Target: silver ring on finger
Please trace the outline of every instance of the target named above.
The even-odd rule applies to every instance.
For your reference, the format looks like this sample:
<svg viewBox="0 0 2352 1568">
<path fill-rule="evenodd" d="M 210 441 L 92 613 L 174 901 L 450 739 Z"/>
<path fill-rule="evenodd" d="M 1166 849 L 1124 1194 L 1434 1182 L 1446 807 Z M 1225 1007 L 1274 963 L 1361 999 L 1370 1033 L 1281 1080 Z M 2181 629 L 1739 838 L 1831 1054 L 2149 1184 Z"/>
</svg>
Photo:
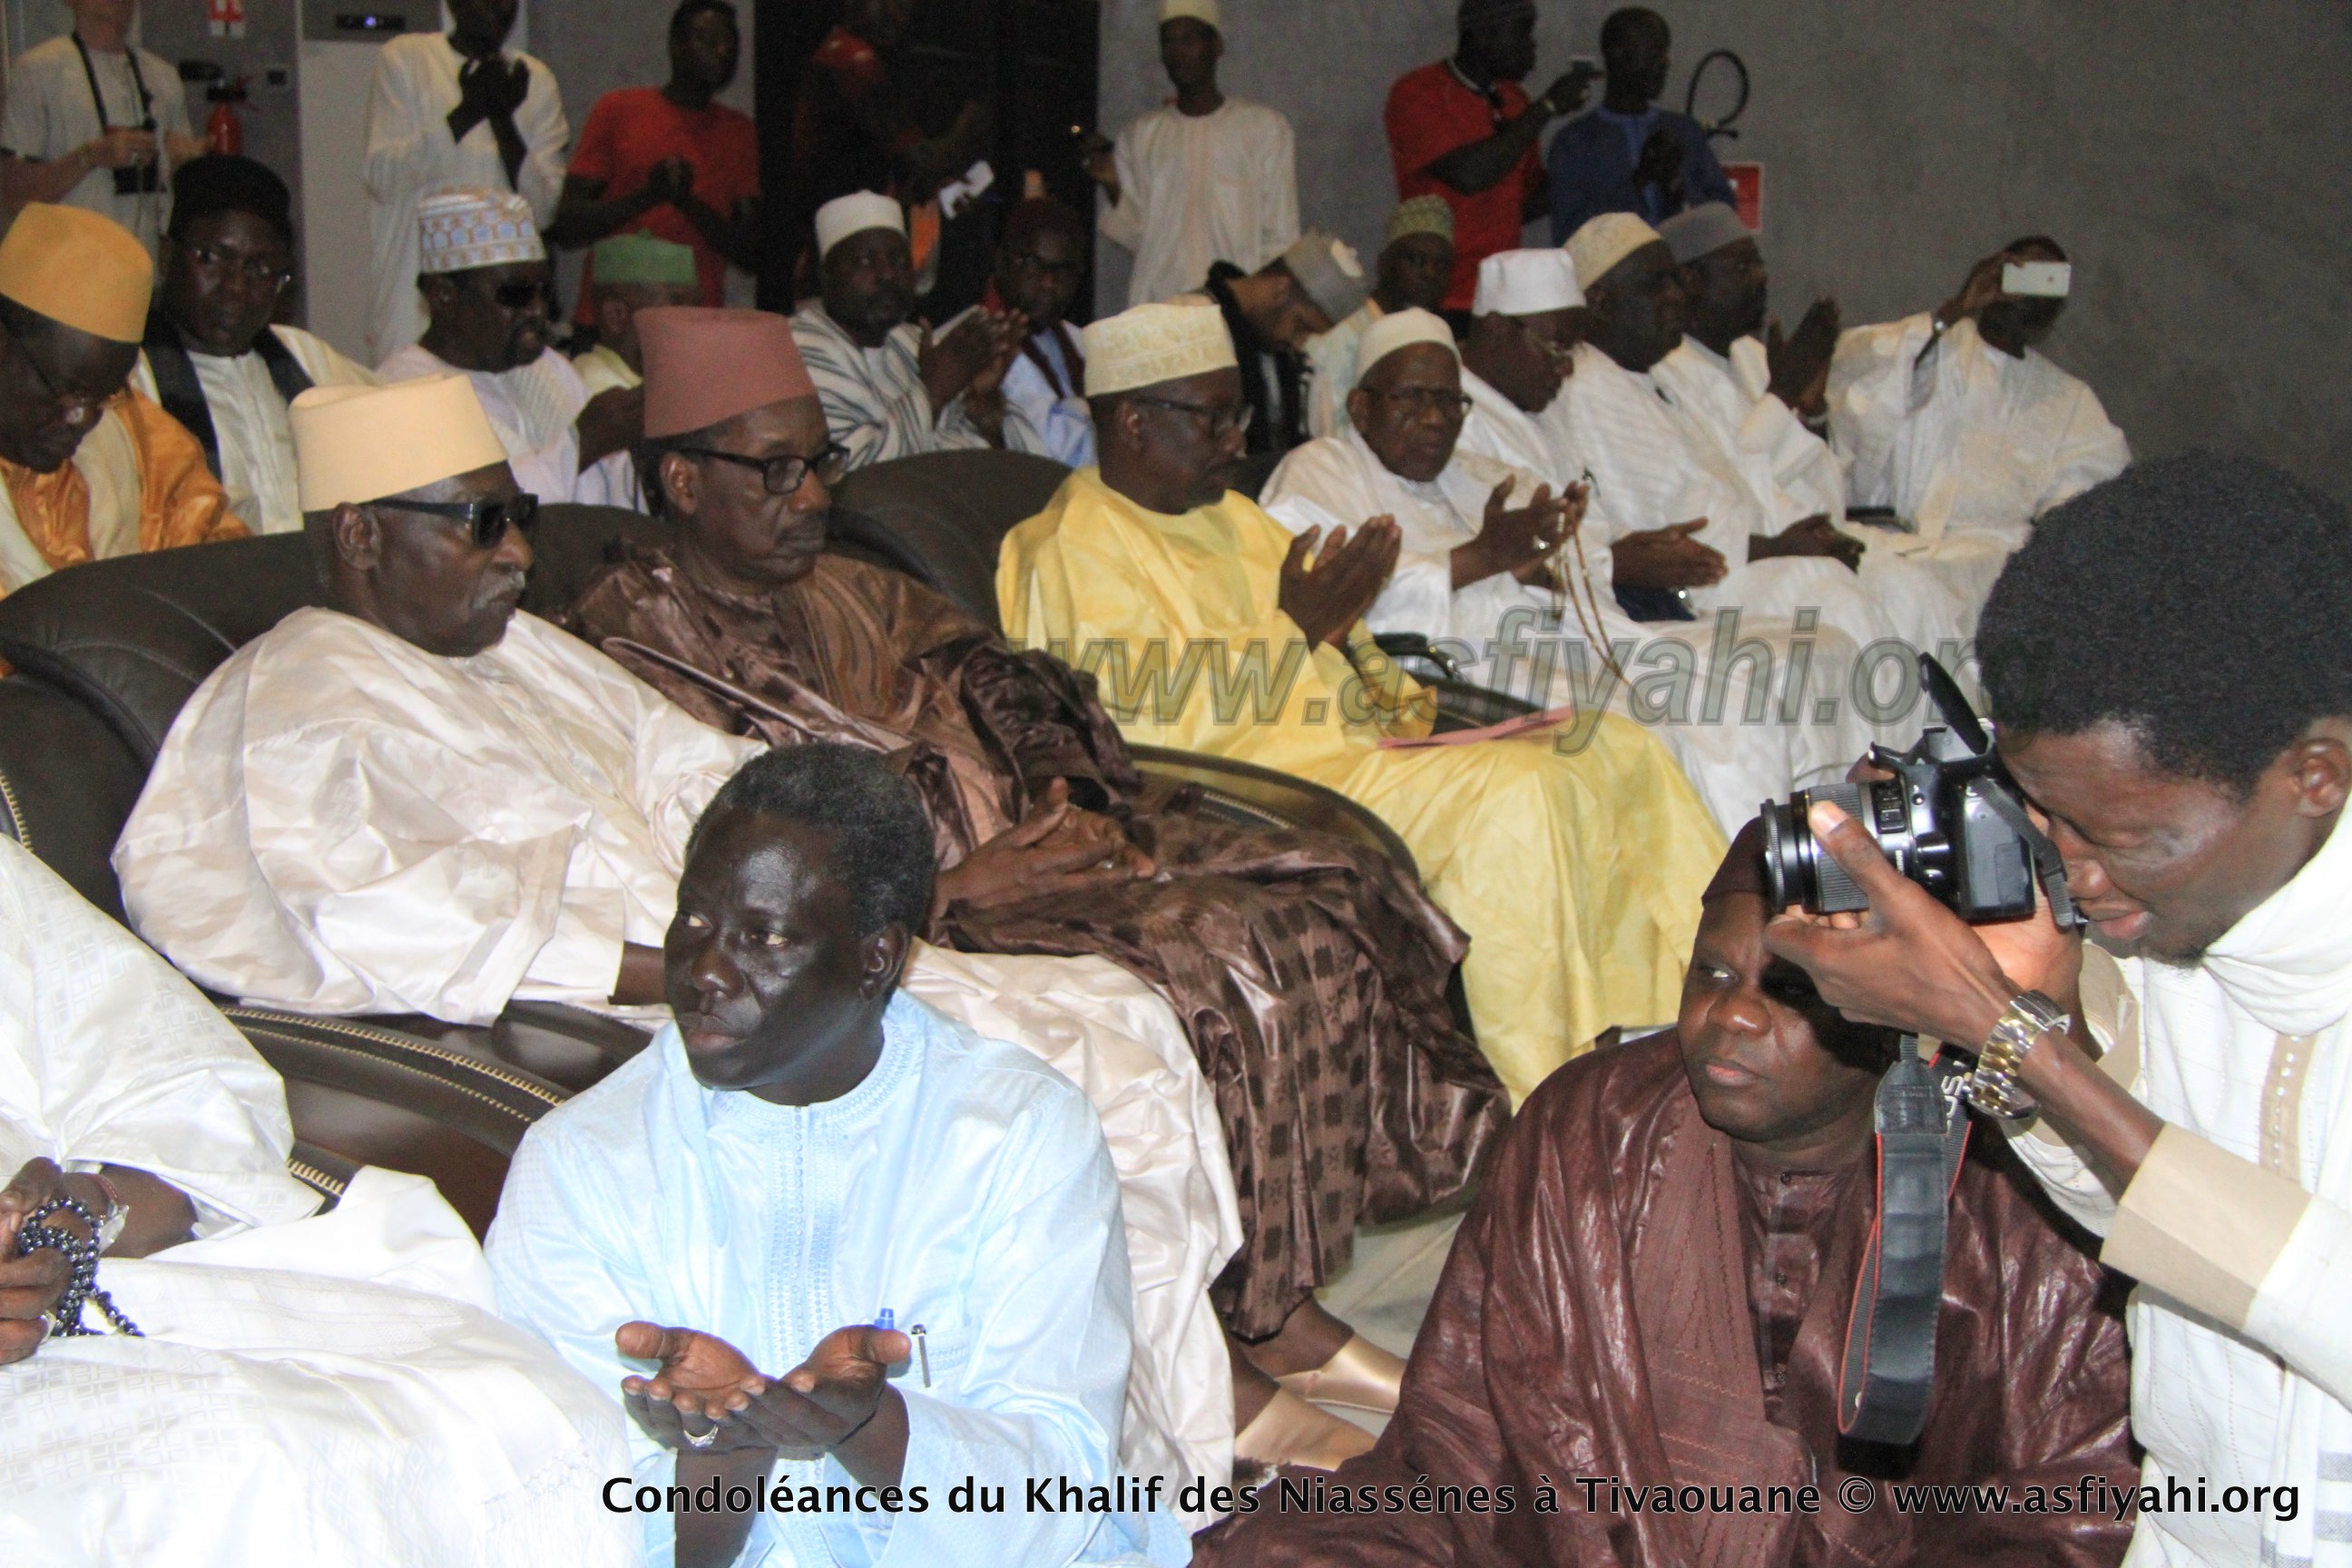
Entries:
<svg viewBox="0 0 2352 1568">
<path fill-rule="evenodd" d="M 719 1432 L 719 1425 L 714 1422 L 708 1430 L 698 1433 L 682 1430 L 682 1435 L 688 1445 L 697 1449 L 707 1449 L 714 1444 Z"/>
</svg>

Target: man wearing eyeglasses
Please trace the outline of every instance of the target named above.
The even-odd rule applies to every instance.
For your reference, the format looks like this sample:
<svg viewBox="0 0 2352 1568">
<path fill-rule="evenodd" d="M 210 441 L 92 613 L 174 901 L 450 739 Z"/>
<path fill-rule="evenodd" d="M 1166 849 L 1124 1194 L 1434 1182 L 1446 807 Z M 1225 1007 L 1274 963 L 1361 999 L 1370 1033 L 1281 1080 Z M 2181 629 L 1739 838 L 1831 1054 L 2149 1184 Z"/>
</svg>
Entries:
<svg viewBox="0 0 2352 1568">
<path fill-rule="evenodd" d="M 210 154 L 185 164 L 178 174 L 173 217 L 163 246 L 162 285 L 150 313 L 142 353 L 131 385 L 163 408 L 198 440 L 209 468 L 226 489 L 232 511 L 259 532 L 289 532 L 302 526 L 288 403 L 312 385 L 375 384 L 378 378 L 314 335 L 271 321 L 292 277 L 291 196 L 283 182 L 262 163 L 241 156 Z"/>
<path fill-rule="evenodd" d="M 1320 1397 L 1385 1411 L 1400 1365 L 1317 1305 L 1313 1289 L 1344 1267 L 1358 1222 L 1400 1218 L 1449 1201 L 1473 1182 L 1501 1127 L 1501 1092 L 1447 1016 L 1444 988 L 1457 955 L 1447 926 L 1409 876 L 1379 855 L 1317 833 L 1234 828 L 1151 803 L 1108 714 L 1070 669 L 1043 653 L 1019 653 L 971 616 L 904 575 L 823 551 L 831 481 L 842 465 L 780 318 L 752 312 L 655 310 L 642 316 L 661 510 L 676 541 L 605 568 L 565 622 L 708 722 L 782 744 L 836 739 L 900 758 L 932 818 L 941 862 L 930 939 L 971 955 L 1051 954 L 1110 961 L 1172 999 L 1211 1086 L 1238 1180 L 1244 1245 L 1211 1296 L 1233 1344 L 1174 1333 L 1171 1308 L 1197 1303 L 1198 1290 L 1150 1290 L 1139 1310 L 1138 1378 L 1159 1373 L 1152 1392 L 1233 1384 L 1227 1426 L 1191 1401 L 1179 1445 L 1273 1463 L 1331 1463 L 1367 1446 L 1361 1429 L 1303 1402 Z M 1116 1157 L 1129 1124 L 1107 1106 Z M 1422 1108 L 1410 1119 L 1381 1116 L 1383 1104 Z M 1139 1258 L 1139 1282 L 1158 1283 L 1153 1265 Z"/>
<path fill-rule="evenodd" d="M 1429 745 L 1434 700 L 1378 647 L 1364 620 L 1397 568 L 1404 541 L 1395 517 L 1357 513 L 1339 530 L 1294 535 L 1229 486 L 1242 455 L 1244 403 L 1234 345 L 1213 309 L 1177 304 L 1141 307 L 1087 328 L 1085 342 L 1102 462 L 1073 475 L 1044 512 L 1006 535 L 996 584 L 1008 639 L 1051 652 L 1094 676 L 1129 741 L 1210 752 L 1333 787 L 1377 813 L 1407 842 L 1433 899 L 1472 939 L 1462 975 L 1480 1047 L 1516 1101 L 1613 1026 L 1672 1016 L 1697 903 L 1724 841 L 1671 755 L 1640 727 L 1611 715 L 1580 715 L 1574 725 Z M 1540 508 L 1509 530 L 1549 538 L 1565 520 Z"/>
<path fill-rule="evenodd" d="M 1531 701 L 1540 709 L 1575 707 L 1583 723 L 1605 710 L 1636 718 L 1665 742 L 1727 834 L 1738 831 L 1761 800 L 1800 785 L 1837 780 L 1873 737 L 1857 721 L 1816 724 L 1808 703 L 1792 718 L 1779 704 L 1777 672 L 1790 664 L 1790 623 L 1738 627 L 1755 647 L 1738 659 L 1717 652 L 1711 636 L 1638 626 L 1614 601 L 1609 521 L 1595 510 L 1591 481 L 1558 476 L 1536 437 L 1525 458 L 1498 449 L 1490 404 L 1505 395 L 1471 368 L 1474 362 L 1542 409 L 1557 393 L 1579 303 L 1566 253 L 1549 249 L 1500 253 L 1483 263 L 1473 342 L 1458 350 L 1439 318 L 1418 310 L 1386 316 L 1365 335 L 1366 369 L 1350 398 L 1351 430 L 1297 449 L 1269 480 L 1263 504 L 1293 531 L 1360 525 L 1366 517 L 1392 516 L 1404 536 L 1398 564 L 1367 617 L 1375 633 L 1421 635 L 1447 653 L 1466 680 Z M 1533 433 L 1534 422 L 1514 403 L 1515 426 Z M 1821 635 L 1852 658 L 1842 637 Z"/>
<path fill-rule="evenodd" d="M 0 595 L 80 562 L 244 535 L 246 531 L 193 437 L 151 400 L 126 389 L 145 325 L 153 276 L 153 263 L 136 237 L 111 220 L 82 209 L 36 203 L 25 207 L 0 243 Z"/>
<path fill-rule="evenodd" d="M 459 188 L 437 193 L 419 205 L 421 288 L 431 320 L 422 339 L 385 358 L 378 374 L 388 382 L 460 372 L 469 378 L 520 486 L 547 502 L 597 504 L 643 510 L 642 491 L 627 449 L 642 432 L 642 389 L 609 390 L 592 396 L 574 365 L 551 344 L 551 266 L 527 200 L 510 193 Z"/>
</svg>

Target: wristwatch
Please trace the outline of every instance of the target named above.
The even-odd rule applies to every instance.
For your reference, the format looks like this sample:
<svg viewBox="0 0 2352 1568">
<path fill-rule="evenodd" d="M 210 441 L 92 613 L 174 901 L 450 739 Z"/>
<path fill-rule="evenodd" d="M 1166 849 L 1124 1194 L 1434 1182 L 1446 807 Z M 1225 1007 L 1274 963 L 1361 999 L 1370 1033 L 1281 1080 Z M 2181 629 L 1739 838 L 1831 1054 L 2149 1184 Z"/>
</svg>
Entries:
<svg viewBox="0 0 2352 1568">
<path fill-rule="evenodd" d="M 100 1222 L 95 1240 L 101 1254 L 110 1249 L 126 1225 L 130 1211 L 114 1184 L 103 1173 L 100 1163 L 85 1161 L 69 1161 L 61 1167 L 68 1173 L 87 1175 L 98 1184 L 106 1200 L 106 1210 Z"/>
<path fill-rule="evenodd" d="M 1967 1082 L 1966 1092 L 1971 1104 L 1993 1116 L 2012 1120 L 2030 1115 L 2037 1108 L 2034 1100 L 2017 1082 L 2016 1074 L 2042 1034 L 2069 1030 L 2072 1021 L 2047 995 L 2028 990 L 2012 998 L 1979 1050 L 1977 1065 Z"/>
</svg>

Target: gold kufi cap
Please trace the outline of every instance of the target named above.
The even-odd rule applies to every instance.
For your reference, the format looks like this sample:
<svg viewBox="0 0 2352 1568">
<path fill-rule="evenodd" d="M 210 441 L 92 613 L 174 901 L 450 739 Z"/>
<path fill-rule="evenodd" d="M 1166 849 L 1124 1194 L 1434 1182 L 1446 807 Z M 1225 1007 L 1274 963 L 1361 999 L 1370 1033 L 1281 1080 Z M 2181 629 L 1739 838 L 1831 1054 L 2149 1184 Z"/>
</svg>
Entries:
<svg viewBox="0 0 2352 1568">
<path fill-rule="evenodd" d="M 79 208 L 35 202 L 22 209 L 0 243 L 0 295 L 25 308 L 75 330 L 119 342 L 138 343 L 143 339 L 153 280 L 153 264 L 144 246 L 129 231 L 107 217 Z"/>
<path fill-rule="evenodd" d="M 312 388 L 295 398 L 289 412 L 299 465 L 300 507 L 307 513 L 377 500 L 508 460 L 467 377 L 455 374 L 400 382 L 379 387 L 343 385 Z"/>
</svg>

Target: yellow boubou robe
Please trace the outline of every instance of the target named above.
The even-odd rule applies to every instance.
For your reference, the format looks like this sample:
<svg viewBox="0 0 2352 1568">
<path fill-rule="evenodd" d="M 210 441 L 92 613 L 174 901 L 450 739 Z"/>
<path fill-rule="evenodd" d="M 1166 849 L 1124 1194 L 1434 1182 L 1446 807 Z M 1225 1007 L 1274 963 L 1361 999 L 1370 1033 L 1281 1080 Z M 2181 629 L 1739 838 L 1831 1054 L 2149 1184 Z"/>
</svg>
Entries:
<svg viewBox="0 0 2352 1568">
<path fill-rule="evenodd" d="M 1381 750 L 1382 737 L 1426 735 L 1433 709 L 1426 692 L 1380 655 L 1364 626 L 1354 627 L 1349 650 L 1307 647 L 1301 630 L 1277 606 L 1281 566 L 1293 536 L 1239 493 L 1179 517 L 1151 512 L 1113 491 L 1090 468 L 1073 475 L 1045 510 L 1006 537 L 997 589 L 1007 637 L 1097 674 L 1104 699 L 1130 741 L 1220 754 L 1303 777 L 1343 793 L 1380 815 L 1411 847 L 1431 894 L 1473 937 L 1464 979 L 1481 1046 L 1517 1102 L 1609 1026 L 1671 1022 L 1700 910 L 1700 895 L 1726 849 L 1723 837 L 1667 751 L 1639 725 L 1605 716 L 1581 748 L 1570 748 L 1564 731 L 1423 750 Z"/>
<path fill-rule="evenodd" d="M 203 449 L 191 434 L 150 399 L 128 391 L 113 402 L 66 465 L 45 475 L 0 459 L 0 595 L 63 567 L 98 559 L 247 536 L 247 527 L 230 511 L 226 492 L 206 467 Z"/>
</svg>

